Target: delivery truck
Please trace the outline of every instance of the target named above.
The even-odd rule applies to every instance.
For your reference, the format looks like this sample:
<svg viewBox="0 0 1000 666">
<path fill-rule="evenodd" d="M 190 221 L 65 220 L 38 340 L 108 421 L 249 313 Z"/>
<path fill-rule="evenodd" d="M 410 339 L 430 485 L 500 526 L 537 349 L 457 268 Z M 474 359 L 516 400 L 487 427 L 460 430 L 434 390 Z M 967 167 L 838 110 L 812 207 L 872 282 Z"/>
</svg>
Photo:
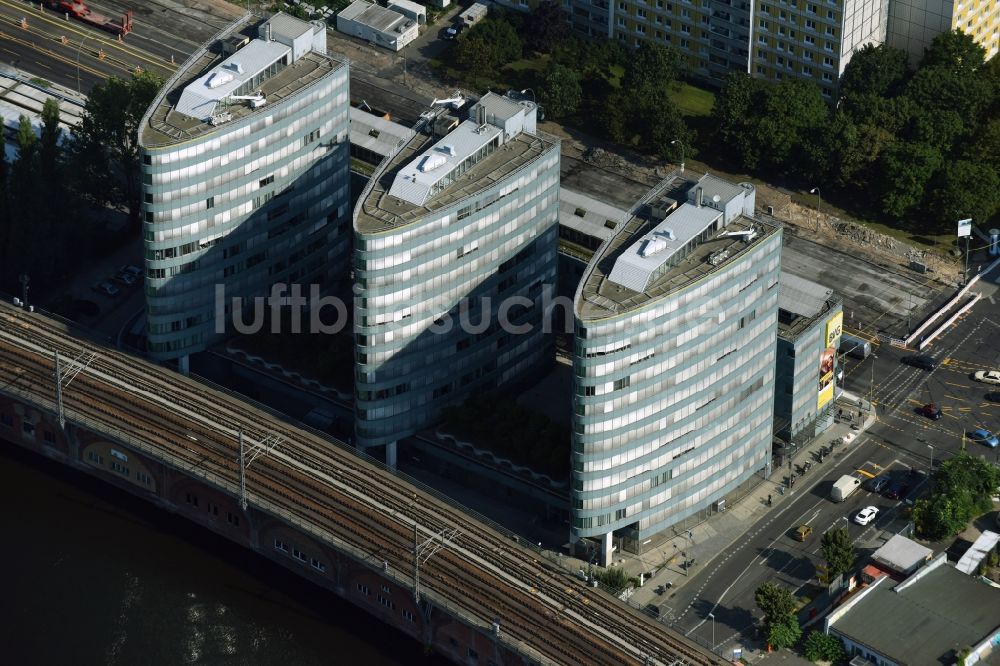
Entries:
<svg viewBox="0 0 1000 666">
<path fill-rule="evenodd" d="M 860 487 L 861 483 L 860 479 L 851 475 L 842 475 L 833 485 L 831 497 L 836 502 L 843 502 Z"/>
</svg>

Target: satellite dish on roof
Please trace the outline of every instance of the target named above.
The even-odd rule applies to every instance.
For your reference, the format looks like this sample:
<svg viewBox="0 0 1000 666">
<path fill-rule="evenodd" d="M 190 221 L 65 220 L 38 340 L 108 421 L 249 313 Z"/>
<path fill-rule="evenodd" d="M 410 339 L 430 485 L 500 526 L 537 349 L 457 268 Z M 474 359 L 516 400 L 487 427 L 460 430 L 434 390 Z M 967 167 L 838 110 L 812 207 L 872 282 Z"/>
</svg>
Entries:
<svg viewBox="0 0 1000 666">
<path fill-rule="evenodd" d="M 719 203 L 721 199 L 720 195 L 717 194 L 712 197 L 713 202 L 718 203 Z"/>
</svg>

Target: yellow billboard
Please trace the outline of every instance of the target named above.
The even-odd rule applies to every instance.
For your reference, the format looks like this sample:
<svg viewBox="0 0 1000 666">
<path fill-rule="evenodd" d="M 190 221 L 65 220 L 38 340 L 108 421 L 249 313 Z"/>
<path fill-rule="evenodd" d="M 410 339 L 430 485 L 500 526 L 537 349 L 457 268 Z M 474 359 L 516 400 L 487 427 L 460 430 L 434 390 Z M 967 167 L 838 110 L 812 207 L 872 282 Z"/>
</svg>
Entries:
<svg viewBox="0 0 1000 666">
<path fill-rule="evenodd" d="M 832 347 L 837 348 L 839 345 L 839 340 L 841 336 L 843 327 L 843 311 L 838 313 L 826 323 L 825 343 L 824 347 Z"/>
<path fill-rule="evenodd" d="M 821 409 L 832 400 L 834 392 L 834 383 L 831 381 L 819 391 L 818 395 L 817 410 Z"/>
</svg>

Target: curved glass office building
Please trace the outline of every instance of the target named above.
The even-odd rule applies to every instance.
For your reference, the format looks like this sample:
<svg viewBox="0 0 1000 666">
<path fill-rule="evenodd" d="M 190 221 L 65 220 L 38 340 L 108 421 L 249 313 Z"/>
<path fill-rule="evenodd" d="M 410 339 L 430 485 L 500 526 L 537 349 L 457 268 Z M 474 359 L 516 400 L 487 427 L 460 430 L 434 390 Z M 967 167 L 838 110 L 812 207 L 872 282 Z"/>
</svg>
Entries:
<svg viewBox="0 0 1000 666">
<path fill-rule="evenodd" d="M 769 463 L 773 415 L 773 397 L 781 229 L 753 218 L 755 194 L 752 184 L 735 185 L 709 175 L 693 182 L 675 174 L 657 187 L 595 255 L 585 273 L 574 300 L 576 325 L 571 506 L 571 539 L 596 538 L 600 562 L 608 563 L 616 546 L 639 552 L 659 533 L 715 506 Z"/>
<path fill-rule="evenodd" d="M 421 131 L 389 158 L 371 180 L 355 209 L 356 436 L 359 447 L 386 446 L 386 463 L 395 464 L 395 441 L 433 423 L 446 405 L 458 404 L 473 393 L 487 391 L 514 380 L 553 356 L 552 336 L 543 336 L 543 297 L 553 291 L 556 281 L 560 156 L 558 141 L 535 132 L 535 105 L 490 93 L 473 106 L 467 121 L 438 117 L 429 127 L 445 127 L 449 132 Z"/>
<path fill-rule="evenodd" d="M 189 353 L 201 351 L 231 331 L 230 318 L 234 297 L 246 312 L 254 308 L 241 300 L 266 296 L 277 283 L 322 283 L 332 271 L 346 273 L 350 246 L 349 213 L 348 66 L 326 55 L 326 27 L 279 14 L 259 24 L 250 16 L 238 20 L 196 53 L 170 79 L 143 119 L 139 133 L 142 163 L 148 350 L 157 359 L 178 359 L 183 370 Z"/>
</svg>

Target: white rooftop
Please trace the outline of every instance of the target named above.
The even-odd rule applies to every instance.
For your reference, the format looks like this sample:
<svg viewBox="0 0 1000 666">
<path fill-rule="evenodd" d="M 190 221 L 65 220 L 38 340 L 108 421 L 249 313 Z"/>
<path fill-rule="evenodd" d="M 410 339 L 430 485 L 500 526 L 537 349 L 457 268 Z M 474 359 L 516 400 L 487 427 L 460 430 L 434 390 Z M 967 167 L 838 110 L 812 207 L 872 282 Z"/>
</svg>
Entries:
<svg viewBox="0 0 1000 666">
<path fill-rule="evenodd" d="M 501 128 L 490 124 L 480 126 L 470 120 L 466 120 L 455 129 L 401 169 L 396 176 L 388 193 L 389 195 L 416 205 L 423 205 L 431 196 L 436 186 L 457 167 L 479 150 L 498 137 L 504 132 Z"/>
<path fill-rule="evenodd" d="M 885 564 L 899 572 L 908 573 L 922 562 L 927 562 L 933 554 L 932 550 L 902 535 L 895 534 L 886 543 L 874 552 L 873 559 L 878 562 Z"/>
<path fill-rule="evenodd" d="M 685 202 L 665 219 L 623 251 L 616 260 L 608 279 L 635 292 L 644 292 L 656 274 L 675 254 L 703 232 L 718 219 L 724 217 L 722 212 L 706 206 L 699 207 Z"/>
<path fill-rule="evenodd" d="M 292 52 L 292 48 L 278 42 L 255 39 L 238 51 L 227 58 L 218 66 L 213 68 L 199 77 L 185 88 L 176 107 L 176 111 L 199 120 L 209 120 L 221 102 L 247 81 L 252 79 L 271 65 Z"/>
<path fill-rule="evenodd" d="M 972 575 L 987 556 L 1000 541 L 1000 535 L 992 531 L 986 530 L 979 536 L 975 542 L 965 553 L 956 565 L 956 569 L 968 575 Z"/>
<path fill-rule="evenodd" d="M 414 130 L 376 115 L 367 112 L 355 107 L 350 108 L 350 143 L 384 156 L 388 155 L 396 146 L 411 139 L 415 134 Z"/>
</svg>

